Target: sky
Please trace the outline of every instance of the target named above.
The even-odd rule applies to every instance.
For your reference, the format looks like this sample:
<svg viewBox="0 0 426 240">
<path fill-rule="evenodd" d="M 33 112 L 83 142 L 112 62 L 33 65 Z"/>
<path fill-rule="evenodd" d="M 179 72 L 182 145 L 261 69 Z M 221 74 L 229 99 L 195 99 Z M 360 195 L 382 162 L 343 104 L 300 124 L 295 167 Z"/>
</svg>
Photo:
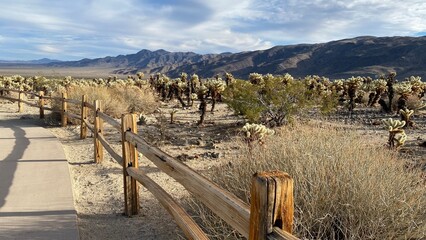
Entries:
<svg viewBox="0 0 426 240">
<path fill-rule="evenodd" d="M 45 58 L 64 60 L 75 60 L 135 53 L 143 49 L 206 53 L 237 52 L 267 49 L 277 45 L 287 45 L 303 43 L 318 43 L 360 36 L 426 36 L 426 0 L 233 0 L 74 0 L 70 1 L 52 0 L 0 0 L 0 60 L 31 60 Z"/>
</svg>

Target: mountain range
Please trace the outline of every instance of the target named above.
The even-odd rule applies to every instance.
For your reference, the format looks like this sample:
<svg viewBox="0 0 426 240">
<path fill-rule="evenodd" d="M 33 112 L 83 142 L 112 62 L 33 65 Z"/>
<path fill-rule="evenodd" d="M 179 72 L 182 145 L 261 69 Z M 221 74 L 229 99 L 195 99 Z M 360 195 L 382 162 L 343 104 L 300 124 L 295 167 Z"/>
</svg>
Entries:
<svg viewBox="0 0 426 240">
<path fill-rule="evenodd" d="M 146 75 L 160 72 L 172 77 L 178 77 L 182 71 L 190 74 L 195 73 L 202 77 L 209 77 L 226 72 L 232 73 L 236 78 L 247 78 L 250 73 L 255 72 L 263 74 L 269 73 L 274 74 L 280 74 L 289 73 L 296 77 L 303 77 L 307 75 L 319 75 L 331 78 L 344 78 L 357 75 L 377 77 L 379 75 L 397 71 L 398 79 L 414 75 L 426 78 L 426 36 L 420 37 L 381 37 L 363 36 L 354 38 L 315 44 L 302 44 L 282 46 L 276 46 L 269 49 L 236 53 L 206 54 L 199 54 L 191 52 L 170 52 L 163 50 L 152 51 L 148 50 L 142 50 L 134 54 L 92 59 L 84 59 L 77 61 L 54 62 L 42 63 L 50 67 L 100 67 L 110 69 L 112 74 L 133 74 L 143 71 Z"/>
<path fill-rule="evenodd" d="M 23 61 L 15 60 L 17 61 L 0 60 L 0 64 L 5 64 L 14 65 L 18 64 L 19 65 L 21 64 L 26 65 L 24 64 L 34 65 L 45 64 L 61 62 L 60 60 L 49 59 L 47 58 L 41 58 L 43 59 L 33 60 Z"/>
</svg>

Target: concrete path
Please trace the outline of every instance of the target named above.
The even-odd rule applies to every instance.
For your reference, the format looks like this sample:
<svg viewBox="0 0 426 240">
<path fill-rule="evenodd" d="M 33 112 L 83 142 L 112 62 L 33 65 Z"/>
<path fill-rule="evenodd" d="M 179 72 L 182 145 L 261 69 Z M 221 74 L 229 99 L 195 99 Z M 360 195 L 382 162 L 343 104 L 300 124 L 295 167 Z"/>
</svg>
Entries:
<svg viewBox="0 0 426 240">
<path fill-rule="evenodd" d="M 79 238 L 76 220 L 76 213 L 73 203 L 73 198 L 68 165 L 63 149 L 59 141 L 46 129 L 38 125 L 38 120 L 7 119 L 9 120 L 0 120 L 0 239 L 70 239 L 74 240 Z"/>
</svg>

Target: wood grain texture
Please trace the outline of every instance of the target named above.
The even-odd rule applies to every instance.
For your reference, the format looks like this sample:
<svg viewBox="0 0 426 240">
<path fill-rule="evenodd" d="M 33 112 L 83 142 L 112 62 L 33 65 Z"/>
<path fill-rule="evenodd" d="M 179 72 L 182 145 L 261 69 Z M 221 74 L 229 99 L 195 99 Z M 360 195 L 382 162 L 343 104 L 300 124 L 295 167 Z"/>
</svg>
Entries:
<svg viewBox="0 0 426 240">
<path fill-rule="evenodd" d="M 95 132 L 94 126 L 91 125 L 88 121 L 88 119 L 84 119 L 84 122 L 88 129 L 94 134 Z"/>
<path fill-rule="evenodd" d="M 97 111 L 96 110 L 95 106 L 87 102 L 84 103 L 85 107 L 87 107 L 93 111 Z"/>
<path fill-rule="evenodd" d="M 205 240 L 209 239 L 207 236 L 183 208 L 165 191 L 157 184 L 145 174 L 142 170 L 132 167 L 128 167 L 127 170 L 128 174 L 138 181 L 150 191 L 163 206 L 173 217 L 178 225 L 183 231 L 188 239 L 192 239 Z"/>
<path fill-rule="evenodd" d="M 94 104 L 96 111 L 95 110 L 94 128 L 94 150 L 95 148 L 94 154 L 95 162 L 100 164 L 103 160 L 103 149 L 102 145 L 99 140 L 98 137 L 99 134 L 103 134 L 103 120 L 98 116 L 98 112 L 102 112 L 102 103 L 100 100 L 96 100 L 95 99 Z"/>
<path fill-rule="evenodd" d="M 81 116 L 76 114 L 73 114 L 68 112 L 66 113 L 67 117 L 74 119 L 81 120 Z"/>
<path fill-rule="evenodd" d="M 68 103 L 76 104 L 77 105 L 81 105 L 81 101 L 80 100 L 72 99 L 66 99 L 65 101 Z"/>
<path fill-rule="evenodd" d="M 110 155 L 110 156 L 120 164 L 122 164 L 122 158 L 111 146 L 107 141 L 103 135 L 102 134 L 98 134 L 98 138 L 101 143 L 105 149 Z"/>
<path fill-rule="evenodd" d="M 67 114 L 66 116 L 67 108 L 67 102 L 65 101 L 67 98 L 67 93 L 65 92 L 62 93 L 62 97 L 61 102 L 62 102 L 61 115 L 61 125 L 62 127 L 66 127 L 67 125 Z"/>
<path fill-rule="evenodd" d="M 87 95 L 82 95 L 81 108 L 81 114 L 80 131 L 80 139 L 85 139 L 87 136 L 87 125 L 85 122 L 85 120 L 87 120 L 88 113 L 88 109 L 85 105 L 85 103 L 87 100 Z"/>
<path fill-rule="evenodd" d="M 291 235 L 292 231 L 294 212 L 293 187 L 293 179 L 286 173 L 278 171 L 272 171 L 270 172 L 265 172 L 257 173 L 253 176 L 251 189 L 250 228 L 250 240 L 261 240 L 266 239 L 268 235 L 274 233 L 274 228 L 278 228 L 290 234 Z"/>
<path fill-rule="evenodd" d="M 127 141 L 126 136 L 127 133 L 137 134 L 136 115 L 134 114 L 127 114 L 122 116 L 122 130 L 121 128 L 122 136 L 122 154 L 123 172 L 125 208 L 125 214 L 131 216 L 139 213 L 139 202 L 138 185 L 136 184 L 136 180 L 129 176 L 126 169 L 131 166 L 137 168 L 138 166 L 138 153 L 134 143 Z"/>
<path fill-rule="evenodd" d="M 269 240 L 300 240 L 300 239 L 293 235 L 277 227 L 274 227 L 273 230 L 273 232 L 268 235 L 267 238 Z"/>
<path fill-rule="evenodd" d="M 18 111 L 20 114 L 23 110 L 23 106 L 22 101 L 23 103 L 22 97 L 23 99 L 23 93 L 19 92 L 18 95 Z"/>
<path fill-rule="evenodd" d="M 116 129 L 120 131 L 121 131 L 121 124 L 116 120 L 110 116 L 102 112 L 99 112 L 98 114 L 104 121 L 108 123 Z"/>
<path fill-rule="evenodd" d="M 39 115 L 40 119 L 44 119 L 45 116 L 44 111 L 44 103 L 45 105 L 44 97 L 44 93 L 43 91 L 39 91 L 38 95 L 37 95 L 39 99 L 38 103 L 39 109 Z"/>
<path fill-rule="evenodd" d="M 216 214 L 220 217 L 244 236 L 248 238 L 249 232 L 249 222 L 250 214 L 248 205 L 231 193 L 221 188 L 217 185 L 195 171 L 186 165 L 176 160 L 172 157 L 157 148 L 151 146 L 137 134 L 127 132 L 125 138 L 130 142 L 136 145 L 138 150 L 151 161 L 160 169 L 167 174 L 172 177 L 180 183 L 189 191 L 193 194 Z"/>
<path fill-rule="evenodd" d="M 21 99 L 20 102 L 23 103 L 24 103 L 32 107 L 38 107 L 38 105 L 34 103 L 27 101 Z"/>
</svg>

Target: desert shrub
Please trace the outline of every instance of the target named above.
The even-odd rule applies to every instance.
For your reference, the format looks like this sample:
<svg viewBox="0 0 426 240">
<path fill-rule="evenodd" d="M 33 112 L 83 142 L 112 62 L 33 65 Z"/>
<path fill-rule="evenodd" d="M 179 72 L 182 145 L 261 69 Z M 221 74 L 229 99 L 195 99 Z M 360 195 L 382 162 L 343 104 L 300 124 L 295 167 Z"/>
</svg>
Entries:
<svg viewBox="0 0 426 240">
<path fill-rule="evenodd" d="M 258 84 L 253 84 L 248 82 L 237 80 L 224 91 L 225 100 L 230 107 L 238 114 L 244 115 L 250 122 L 262 123 L 270 127 L 279 126 L 283 125 L 292 117 L 313 104 L 313 99 L 309 97 L 311 95 L 309 90 L 305 87 L 304 82 L 298 81 L 292 81 L 289 83 L 285 84 L 281 78 L 268 76 L 268 77 Z"/>
<path fill-rule="evenodd" d="M 146 86 L 140 88 L 133 86 L 128 86 L 126 87 L 114 88 L 110 91 L 116 92 L 114 94 L 122 97 L 126 105 L 127 112 L 149 113 L 153 112 L 159 105 L 158 101 L 157 101 L 155 96 L 151 89 Z"/>
<path fill-rule="evenodd" d="M 153 93 L 148 88 L 139 88 L 135 86 L 105 87 L 107 86 L 74 86 L 67 89 L 68 98 L 81 101 L 83 95 L 87 95 L 89 103 L 93 104 L 94 100 L 102 100 L 103 112 L 118 119 L 122 114 L 131 112 L 144 113 L 150 113 L 158 106 Z M 80 115 L 80 106 L 73 104 L 68 104 L 68 108 L 71 113 Z M 53 101 L 53 107 L 60 110 L 60 101 Z M 56 96 L 61 96 L 59 92 L 53 95 Z M 93 114 L 93 112 L 89 110 L 89 114 Z"/>
<path fill-rule="evenodd" d="M 262 104 L 258 98 L 258 94 L 259 86 L 254 85 L 246 81 L 242 80 L 236 80 L 225 90 L 224 95 L 225 102 L 237 113 L 235 114 L 243 115 L 251 122 L 259 122 L 260 117 L 263 110 Z"/>
<path fill-rule="evenodd" d="M 277 135 L 263 145 L 250 149 L 242 142 L 236 143 L 239 147 L 235 160 L 226 165 L 211 169 L 210 175 L 213 180 L 245 201 L 250 203 L 250 178 L 255 172 L 282 169 L 295 179 L 295 213 L 294 232 L 296 236 L 305 239 L 422 239 L 426 233 L 426 188 L 417 172 L 408 172 L 404 166 L 404 162 L 393 152 L 369 143 L 364 136 L 352 131 L 314 125 L 304 126 L 296 125 L 277 130 Z M 200 219 L 205 223 L 204 227 L 215 239 L 235 239 L 241 237 L 200 204 L 193 203 L 194 208 L 201 214 Z"/>
</svg>

